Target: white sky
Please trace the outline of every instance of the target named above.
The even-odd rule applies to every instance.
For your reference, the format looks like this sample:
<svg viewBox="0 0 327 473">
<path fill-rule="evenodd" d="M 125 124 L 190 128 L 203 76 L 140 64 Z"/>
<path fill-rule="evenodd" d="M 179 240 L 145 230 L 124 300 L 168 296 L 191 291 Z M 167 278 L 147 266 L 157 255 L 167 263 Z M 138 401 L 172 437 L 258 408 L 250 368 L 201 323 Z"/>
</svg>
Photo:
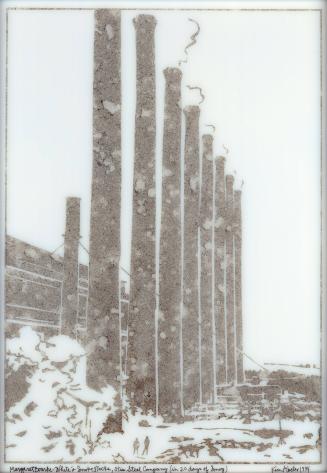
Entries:
<svg viewBox="0 0 327 473">
<path fill-rule="evenodd" d="M 189 50 L 189 63 L 183 67 L 185 85 L 201 85 L 207 98 L 201 107 L 202 132 L 208 132 L 203 124 L 212 123 L 217 127 L 215 149 L 220 154 L 224 143 L 230 150 L 228 170 L 237 172 L 236 180 L 239 185 L 243 179 L 243 237 L 244 351 L 260 362 L 319 363 L 320 341 L 319 259 L 320 223 L 320 67 L 319 12 L 261 12 L 257 11 L 155 12 L 158 23 L 156 32 L 158 115 L 157 171 L 160 178 L 163 96 L 163 67 L 176 66 L 195 27 L 187 18 L 196 19 L 202 25 L 197 44 Z M 82 197 L 82 243 L 88 248 L 92 147 L 92 101 L 93 11 L 18 11 L 9 12 L 8 82 L 7 233 L 51 251 L 61 244 L 64 231 L 65 196 L 72 195 Z M 132 19 L 136 12 L 123 13 L 123 126 L 122 265 L 128 269 L 133 147 L 135 51 Z M 198 101 L 197 93 L 184 91 L 183 105 Z"/>
</svg>

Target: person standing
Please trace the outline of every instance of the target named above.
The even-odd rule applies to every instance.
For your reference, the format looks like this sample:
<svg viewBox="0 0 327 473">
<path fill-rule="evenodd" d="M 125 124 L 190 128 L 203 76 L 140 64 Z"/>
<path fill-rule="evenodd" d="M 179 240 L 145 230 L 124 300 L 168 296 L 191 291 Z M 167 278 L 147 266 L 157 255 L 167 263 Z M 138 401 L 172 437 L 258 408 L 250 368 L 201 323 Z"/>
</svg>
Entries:
<svg viewBox="0 0 327 473">
<path fill-rule="evenodd" d="M 148 451 L 150 443 L 150 440 L 148 436 L 146 436 L 144 442 L 143 456 L 144 455 L 148 455 Z"/>
<path fill-rule="evenodd" d="M 133 443 L 133 453 L 134 455 L 138 455 L 139 447 L 140 447 L 140 443 L 138 439 L 139 438 L 135 438 L 134 442 Z"/>
</svg>

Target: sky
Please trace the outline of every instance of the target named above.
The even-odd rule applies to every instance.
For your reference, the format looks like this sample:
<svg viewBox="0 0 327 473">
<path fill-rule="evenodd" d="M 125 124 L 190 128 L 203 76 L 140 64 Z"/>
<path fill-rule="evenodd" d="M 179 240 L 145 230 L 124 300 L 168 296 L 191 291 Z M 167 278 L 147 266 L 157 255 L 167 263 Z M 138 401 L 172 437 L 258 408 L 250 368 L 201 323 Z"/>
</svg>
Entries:
<svg viewBox="0 0 327 473">
<path fill-rule="evenodd" d="M 196 29 L 190 17 L 201 25 L 197 42 L 189 51 L 188 62 L 183 65 L 183 106 L 200 101 L 198 93 L 187 89 L 186 85 L 201 86 L 206 98 L 201 105 L 201 133 L 210 131 L 205 124 L 215 124 L 215 155 L 224 154 L 224 146 L 228 148 L 227 171 L 235 174 L 237 187 L 243 183 L 243 294 L 244 352 L 259 362 L 319 363 L 320 349 L 320 109 L 320 20 L 318 12 L 256 11 L 152 11 L 156 17 L 157 145 L 156 161 L 158 210 L 161 196 L 160 188 L 164 86 L 163 68 L 176 65 L 184 56 L 183 50 Z M 54 11 L 16 10 L 9 13 L 8 44 L 7 201 L 7 234 L 52 251 L 63 242 L 66 196 L 81 197 L 81 232 L 83 245 L 88 248 L 92 152 L 93 11 Z M 133 134 L 135 103 L 135 52 L 133 18 L 138 12 L 126 10 L 122 16 L 122 150 L 122 246 L 121 265 L 129 270 L 133 155 Z M 87 254 L 81 250 L 81 260 L 87 262 Z"/>
</svg>

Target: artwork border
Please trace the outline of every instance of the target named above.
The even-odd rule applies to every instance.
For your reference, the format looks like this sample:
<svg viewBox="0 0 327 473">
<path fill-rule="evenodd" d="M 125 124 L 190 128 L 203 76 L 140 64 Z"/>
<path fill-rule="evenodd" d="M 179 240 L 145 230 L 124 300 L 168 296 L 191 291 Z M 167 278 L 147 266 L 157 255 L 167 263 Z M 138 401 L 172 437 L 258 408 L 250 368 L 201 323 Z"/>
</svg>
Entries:
<svg viewBox="0 0 327 473">
<path fill-rule="evenodd" d="M 114 1 L 111 10 L 128 11 L 184 11 L 259 12 L 319 12 L 320 16 L 320 197 L 320 290 L 320 372 L 322 425 L 322 444 L 320 448 L 320 460 L 315 462 L 300 462 L 296 461 L 274 462 L 256 462 L 220 461 L 208 463 L 214 465 L 320 465 L 327 461 L 327 453 L 323 454 L 327 447 L 327 415 L 326 402 L 327 393 L 326 358 L 327 342 L 326 338 L 327 324 L 327 197 L 326 106 L 326 51 L 327 4 L 324 8 L 262 8 L 176 7 L 116 7 Z M 1 278 L 0 282 L 1 332 L 1 376 L 4 380 L 4 359 L 6 347 L 6 342 L 4 334 L 5 315 L 4 300 L 5 237 L 7 222 L 7 174 L 8 152 L 8 132 L 7 128 L 8 106 L 8 42 L 9 37 L 8 16 L 10 11 L 93 11 L 104 8 L 109 8 L 107 1 L 105 5 L 94 7 L 70 7 L 14 6 L 0 7 L 4 12 L 5 30 L 4 61 L 3 81 L 1 79 L 1 87 L 4 83 L 4 104 L 1 108 L 1 116 L 5 124 L 2 133 L 1 140 L 4 144 L 4 150 L 1 154 L 1 183 L 0 193 L 1 211 L 0 266 Z M 171 465 L 169 464 L 149 461 L 112 463 L 101 461 L 79 461 L 77 465 L 103 465 L 124 467 L 130 465 L 154 465 L 159 468 Z M 6 461 L 6 452 L 4 448 L 0 465 L 76 465 L 69 461 L 40 462 L 36 461 L 12 462 Z M 1 418 L 0 437 L 1 443 L 4 447 L 6 434 L 4 422 L 4 383 L 1 383 Z M 208 462 L 195 461 L 191 462 L 180 461 L 179 465 L 207 465 Z M 321 473 L 327 472 L 321 469 Z M 220 0 L 214 3 L 219 4 Z"/>
</svg>

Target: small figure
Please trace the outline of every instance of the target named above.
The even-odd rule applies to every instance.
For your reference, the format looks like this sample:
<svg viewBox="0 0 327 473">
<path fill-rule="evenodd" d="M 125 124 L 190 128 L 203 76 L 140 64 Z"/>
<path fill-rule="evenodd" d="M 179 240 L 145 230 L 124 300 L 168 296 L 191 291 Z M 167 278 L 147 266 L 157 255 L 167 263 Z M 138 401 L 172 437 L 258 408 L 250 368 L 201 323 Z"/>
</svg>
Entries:
<svg viewBox="0 0 327 473">
<path fill-rule="evenodd" d="M 133 453 L 134 455 L 138 455 L 138 451 L 140 446 L 140 442 L 139 442 L 138 438 L 136 438 L 133 443 Z"/>
<path fill-rule="evenodd" d="M 150 443 L 150 440 L 148 436 L 146 436 L 144 442 L 144 446 L 143 455 L 148 455 L 148 451 Z"/>
</svg>

